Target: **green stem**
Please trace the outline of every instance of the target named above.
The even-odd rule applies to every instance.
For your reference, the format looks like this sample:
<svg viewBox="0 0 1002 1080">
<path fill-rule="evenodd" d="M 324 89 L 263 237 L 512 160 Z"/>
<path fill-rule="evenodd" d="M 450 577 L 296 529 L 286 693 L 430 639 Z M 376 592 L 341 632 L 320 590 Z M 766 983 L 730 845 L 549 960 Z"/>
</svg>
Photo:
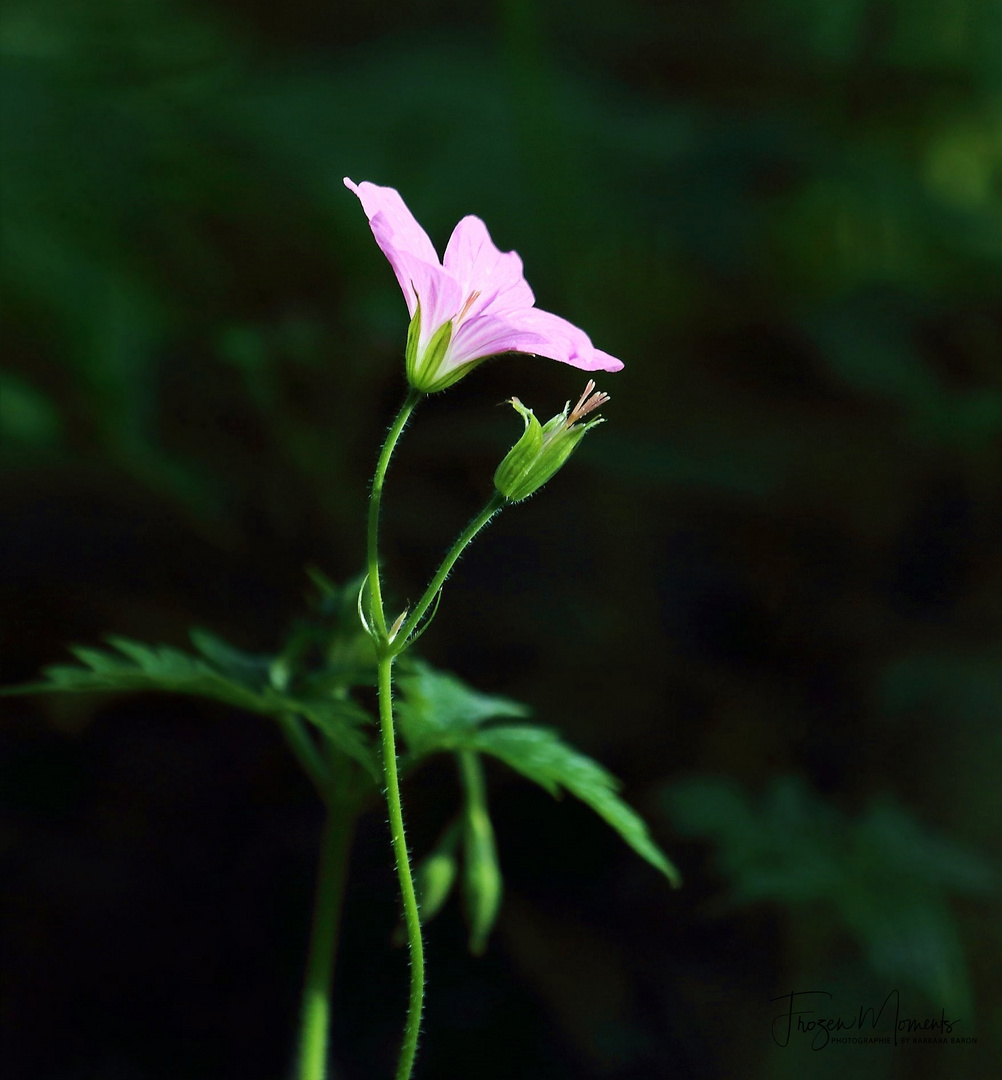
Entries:
<svg viewBox="0 0 1002 1080">
<path fill-rule="evenodd" d="M 418 909 L 405 836 L 397 768 L 392 708 L 392 672 L 393 656 L 387 653 L 380 656 L 378 663 L 378 688 L 385 782 L 392 840 L 402 899 L 411 960 L 411 977 L 409 1003 L 396 1080 L 410 1080 L 419 1036 L 424 994 L 424 961 L 422 936 Z"/>
<path fill-rule="evenodd" d="M 387 637 L 387 629 L 382 600 L 378 558 L 378 533 L 380 506 L 385 475 L 395 446 L 411 413 L 423 395 L 420 391 L 411 389 L 392 424 L 380 453 L 373 478 L 369 505 L 367 539 L 368 579 L 371 597 L 370 613 L 374 623 L 374 628 L 384 641 Z"/>
<path fill-rule="evenodd" d="M 322 839 L 311 934 L 303 994 L 299 1061 L 297 1080 L 321 1080 L 325 1079 L 330 1017 L 330 996 L 348 860 L 355 824 L 355 806 L 349 801 L 332 796 L 328 804 Z"/>
<path fill-rule="evenodd" d="M 480 513 L 473 518 L 458 538 L 446 556 L 425 592 L 398 632 L 395 639 L 399 644 L 393 651 L 395 656 L 406 647 L 408 638 L 416 628 L 438 593 L 461 554 L 477 534 L 505 504 L 505 498 L 496 492 Z"/>
<path fill-rule="evenodd" d="M 461 775 L 466 794 L 468 809 L 486 812 L 486 786 L 482 762 L 478 753 L 472 750 L 464 749 L 457 752 Z"/>
</svg>

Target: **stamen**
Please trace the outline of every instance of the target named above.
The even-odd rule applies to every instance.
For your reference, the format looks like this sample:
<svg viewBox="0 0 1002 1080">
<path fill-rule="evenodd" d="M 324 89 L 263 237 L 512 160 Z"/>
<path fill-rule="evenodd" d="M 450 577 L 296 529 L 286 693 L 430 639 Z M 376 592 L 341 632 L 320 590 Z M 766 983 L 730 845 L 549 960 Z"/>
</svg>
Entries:
<svg viewBox="0 0 1002 1080">
<path fill-rule="evenodd" d="M 587 398 L 595 388 L 595 380 L 589 379 L 583 392 L 578 401 L 574 411 L 578 411 Z"/>
<path fill-rule="evenodd" d="M 574 408 L 569 414 L 565 422 L 565 427 L 569 427 L 610 400 L 609 394 L 595 390 L 595 383 L 590 378 L 585 389 Z"/>
<path fill-rule="evenodd" d="M 466 300 L 463 307 L 458 314 L 455 321 L 458 322 L 464 318 L 473 304 L 481 295 L 481 290 L 474 290 Z"/>
</svg>

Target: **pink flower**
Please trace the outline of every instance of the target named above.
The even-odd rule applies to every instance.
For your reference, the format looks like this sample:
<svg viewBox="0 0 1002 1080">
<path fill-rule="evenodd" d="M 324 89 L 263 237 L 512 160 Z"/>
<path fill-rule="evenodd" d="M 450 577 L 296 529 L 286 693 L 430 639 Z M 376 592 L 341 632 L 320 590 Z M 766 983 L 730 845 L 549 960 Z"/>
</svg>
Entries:
<svg viewBox="0 0 1002 1080">
<path fill-rule="evenodd" d="M 485 358 L 508 351 L 542 355 L 588 371 L 618 371 L 624 366 L 620 360 L 594 347 L 587 334 L 560 316 L 535 308 L 533 293 L 523 277 L 523 263 L 515 251 L 501 253 L 494 244 L 482 219 L 469 215 L 456 225 L 441 263 L 430 240 L 395 189 L 345 178 L 343 183 L 359 197 L 377 243 L 390 262 L 404 295 L 411 318 L 407 344 L 406 373 L 412 386 L 429 394 L 455 383 Z"/>
</svg>

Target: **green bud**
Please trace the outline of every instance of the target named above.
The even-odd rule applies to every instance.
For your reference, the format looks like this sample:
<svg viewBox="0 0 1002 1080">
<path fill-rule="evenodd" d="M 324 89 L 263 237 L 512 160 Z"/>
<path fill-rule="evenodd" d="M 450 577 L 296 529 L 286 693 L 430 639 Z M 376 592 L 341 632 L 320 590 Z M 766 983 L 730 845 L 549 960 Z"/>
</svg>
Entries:
<svg viewBox="0 0 1002 1080">
<path fill-rule="evenodd" d="M 455 819 L 445 831 L 435 848 L 417 866 L 414 875 L 414 884 L 418 902 L 420 922 L 425 924 L 435 917 L 449 897 L 458 875 L 458 860 L 457 851 L 462 829 L 460 821 Z"/>
<path fill-rule="evenodd" d="M 583 425 L 577 422 L 610 399 L 607 394 L 594 391 L 594 382 L 590 380 L 573 411 L 569 401 L 563 411 L 541 426 L 533 413 L 515 397 L 509 402 L 523 418 L 525 429 L 523 435 L 502 461 L 494 474 L 495 489 L 510 503 L 519 502 L 535 492 L 563 466 L 586 432 L 603 420 L 597 418 Z"/>
<path fill-rule="evenodd" d="M 482 955 L 500 910 L 503 889 L 501 872 L 498 863 L 493 829 L 487 810 L 481 806 L 468 806 L 464 832 L 464 892 L 470 934 L 469 949 L 475 955 Z"/>
<path fill-rule="evenodd" d="M 415 884 L 419 905 L 420 920 L 423 925 L 431 920 L 437 914 L 448 898 L 456 879 L 458 869 L 456 856 L 450 852 L 436 851 L 421 863 L 415 874 Z"/>
</svg>

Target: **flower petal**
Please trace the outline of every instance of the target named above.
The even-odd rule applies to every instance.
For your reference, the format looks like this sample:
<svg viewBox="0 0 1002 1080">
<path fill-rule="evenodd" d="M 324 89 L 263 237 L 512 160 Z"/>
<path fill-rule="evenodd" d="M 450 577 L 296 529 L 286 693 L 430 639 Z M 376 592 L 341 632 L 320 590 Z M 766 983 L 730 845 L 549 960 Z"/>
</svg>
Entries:
<svg viewBox="0 0 1002 1080">
<path fill-rule="evenodd" d="M 595 348 L 585 332 L 560 316 L 534 308 L 521 312 L 515 313 L 509 317 L 513 329 L 538 334 L 542 342 L 531 348 L 517 351 L 528 351 L 569 364 L 583 370 L 619 371 L 624 367 L 622 361 L 603 351 Z"/>
<path fill-rule="evenodd" d="M 587 370 L 600 370 L 612 372 L 618 371 L 623 369 L 624 365 L 623 361 L 602 350 L 595 348 L 594 351 L 595 367 Z"/>
<path fill-rule="evenodd" d="M 535 353 L 546 344 L 546 340 L 540 333 L 530 330 L 519 329 L 506 319 L 485 314 L 474 318 L 463 320 L 455 331 L 450 348 L 446 368 L 450 370 L 472 361 L 505 352 Z"/>
<path fill-rule="evenodd" d="M 462 297 L 459 285 L 451 275 L 438 265 L 431 265 L 406 253 L 397 253 L 395 257 L 400 268 L 398 279 L 405 275 L 408 287 L 404 289 L 412 319 L 417 306 L 411 307 L 411 295 L 415 295 L 420 304 L 421 316 L 419 347 L 423 349 L 438 330 L 445 322 L 456 317 Z"/>
<path fill-rule="evenodd" d="M 396 189 L 377 185 L 366 181 L 356 184 L 345 176 L 344 184 L 357 195 L 370 222 L 379 213 L 384 219 L 384 235 L 392 240 L 393 246 L 398 250 L 408 252 L 427 262 L 441 265 L 431 240 L 406 205 Z"/>
<path fill-rule="evenodd" d="M 522 260 L 514 250 L 503 254 L 494 244 L 484 222 L 476 216 L 468 215 L 457 224 L 448 243 L 443 261 L 445 267 L 460 283 L 465 297 L 477 292 L 481 294 L 469 309 L 469 315 L 474 316 L 490 309 L 490 314 L 502 317 L 508 311 L 529 308 L 534 304 L 534 294 L 524 278 Z"/>
<path fill-rule="evenodd" d="M 356 185 L 346 176 L 344 184 L 357 195 L 362 205 L 377 243 L 390 263 L 406 300 L 409 312 L 413 318 L 420 292 L 415 293 L 415 287 L 419 282 L 443 273 L 438 257 L 428 236 L 413 216 L 396 190 L 366 182 Z M 425 326 L 429 326 L 430 303 L 422 296 Z M 451 314 L 458 311 L 459 299 Z"/>
</svg>

